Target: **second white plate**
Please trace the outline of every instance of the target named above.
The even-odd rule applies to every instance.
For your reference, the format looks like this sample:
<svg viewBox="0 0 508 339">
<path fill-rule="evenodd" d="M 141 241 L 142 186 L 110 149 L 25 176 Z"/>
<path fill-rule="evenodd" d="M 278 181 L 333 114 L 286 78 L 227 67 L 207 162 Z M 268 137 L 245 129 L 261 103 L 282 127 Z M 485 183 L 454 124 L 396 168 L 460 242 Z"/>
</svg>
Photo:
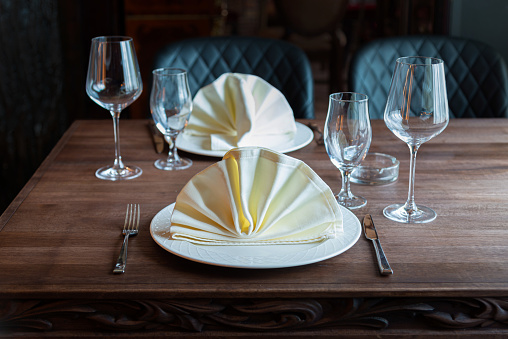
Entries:
<svg viewBox="0 0 508 339">
<path fill-rule="evenodd" d="M 335 239 L 330 239 L 322 242 L 306 244 L 282 245 L 231 246 L 215 246 L 197 245 L 186 241 L 174 240 L 169 239 L 169 231 L 171 216 L 175 205 L 174 203 L 159 211 L 152 220 L 150 227 L 151 235 L 155 242 L 164 249 L 178 256 L 197 262 L 218 266 L 253 269 L 264 269 L 290 267 L 305 265 L 325 260 L 343 253 L 354 245 L 360 237 L 361 227 L 359 220 L 353 213 L 340 205 L 343 216 L 343 227 L 344 233 Z"/>
<path fill-rule="evenodd" d="M 180 150 L 195 154 L 216 157 L 223 157 L 227 151 L 223 150 L 214 150 L 204 149 L 202 146 L 206 137 L 191 136 L 183 134 L 180 134 L 177 139 L 176 144 L 177 148 Z M 296 126 L 297 130 L 295 136 L 292 141 L 285 143 L 271 146 L 270 149 L 282 153 L 288 153 L 302 148 L 308 145 L 313 140 L 314 136 L 313 131 L 308 127 L 302 123 L 296 122 Z"/>
</svg>

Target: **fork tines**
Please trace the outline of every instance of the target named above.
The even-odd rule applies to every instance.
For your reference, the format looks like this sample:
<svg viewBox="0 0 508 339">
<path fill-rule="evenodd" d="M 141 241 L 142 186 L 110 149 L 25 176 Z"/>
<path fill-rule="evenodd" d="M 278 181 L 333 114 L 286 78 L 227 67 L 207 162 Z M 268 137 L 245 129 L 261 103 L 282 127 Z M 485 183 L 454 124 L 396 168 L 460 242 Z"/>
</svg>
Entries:
<svg viewBox="0 0 508 339">
<path fill-rule="evenodd" d="M 139 204 L 128 204 L 127 207 L 126 216 L 124 226 L 124 231 L 137 231 L 139 226 L 140 214 L 140 208 Z"/>
</svg>

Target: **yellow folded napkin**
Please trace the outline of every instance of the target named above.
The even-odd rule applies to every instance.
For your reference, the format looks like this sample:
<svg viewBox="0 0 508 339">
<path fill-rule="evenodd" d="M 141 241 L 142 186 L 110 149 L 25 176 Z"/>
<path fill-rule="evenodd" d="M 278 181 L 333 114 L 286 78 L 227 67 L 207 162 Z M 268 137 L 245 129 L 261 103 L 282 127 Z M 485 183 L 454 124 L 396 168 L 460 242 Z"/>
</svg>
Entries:
<svg viewBox="0 0 508 339">
<path fill-rule="evenodd" d="M 338 204 L 330 188 L 313 170 L 302 161 L 267 149 L 254 147 L 232 149 L 218 162 L 194 176 L 179 193 L 171 219 L 170 236 L 172 240 L 183 240 L 198 244 L 213 245 L 256 245 L 306 243 L 315 242 L 337 237 L 342 231 L 342 214 Z"/>
<path fill-rule="evenodd" d="M 212 83 L 200 89 L 193 100 L 193 109 L 188 125 L 184 131 L 184 135 L 210 137 L 202 147 L 211 150 L 228 150 L 235 147 L 252 146 L 272 147 L 292 140 L 296 132 L 296 126 L 292 109 L 281 92 L 264 80 L 256 76 L 237 73 L 225 73 Z"/>
</svg>

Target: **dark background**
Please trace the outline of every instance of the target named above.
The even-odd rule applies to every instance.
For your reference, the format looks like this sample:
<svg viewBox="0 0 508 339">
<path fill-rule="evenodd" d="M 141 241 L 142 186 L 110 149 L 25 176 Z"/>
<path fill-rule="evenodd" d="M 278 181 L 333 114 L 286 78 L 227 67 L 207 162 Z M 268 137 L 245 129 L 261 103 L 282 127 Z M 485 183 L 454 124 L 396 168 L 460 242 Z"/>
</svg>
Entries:
<svg viewBox="0 0 508 339">
<path fill-rule="evenodd" d="M 128 35 L 133 37 L 144 82 L 144 91 L 141 97 L 122 114 L 122 119 L 148 118 L 149 114 L 147 100 L 150 90 L 149 80 L 153 55 L 164 44 L 189 37 L 219 35 L 255 35 L 289 40 L 303 48 L 307 53 L 313 65 L 317 97 L 324 98 L 333 91 L 346 90 L 347 66 L 350 55 L 364 43 L 378 37 L 409 34 L 449 34 L 450 0 L 350 0 L 329 27 L 318 32 L 300 32 L 290 27 L 277 10 L 277 0 L 122 0 L 0 0 L 0 157 L 1 167 L 0 190 L 0 212 L 4 211 L 72 122 L 77 119 L 110 119 L 110 114 L 86 97 L 85 84 L 90 41 L 93 37 L 103 35 Z M 310 0 L 317 12 L 314 18 L 308 11 L 304 11 L 306 17 L 320 23 L 332 4 L 326 0 Z M 300 0 L 291 0 L 295 13 L 284 13 L 298 16 Z"/>
</svg>

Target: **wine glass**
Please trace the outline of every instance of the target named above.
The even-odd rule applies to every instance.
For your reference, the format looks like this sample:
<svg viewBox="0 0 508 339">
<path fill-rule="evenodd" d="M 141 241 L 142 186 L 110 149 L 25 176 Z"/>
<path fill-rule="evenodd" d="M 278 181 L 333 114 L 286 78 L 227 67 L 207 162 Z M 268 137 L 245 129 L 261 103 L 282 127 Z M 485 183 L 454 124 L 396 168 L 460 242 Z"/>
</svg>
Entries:
<svg viewBox="0 0 508 339">
<path fill-rule="evenodd" d="M 192 165 L 192 160 L 185 158 L 181 158 L 178 154 L 176 146 L 176 139 L 178 135 L 186 126 L 192 110 L 192 99 L 188 84 L 187 73 L 185 70 L 176 68 L 160 68 L 153 71 L 153 84 L 150 99 L 150 107 L 152 116 L 155 123 L 160 132 L 164 134 L 165 138 L 169 145 L 169 152 L 167 158 L 157 160 L 154 164 L 156 168 L 163 170 L 180 170 L 188 168 Z"/>
<path fill-rule="evenodd" d="M 436 212 L 430 208 L 415 204 L 414 197 L 414 183 L 416 155 L 420 145 L 442 132 L 447 126 L 449 119 L 449 113 L 443 60 L 427 57 L 404 57 L 396 60 L 396 64 L 384 113 L 384 120 L 386 125 L 398 138 L 407 143 L 410 150 L 410 166 L 408 198 L 405 204 L 396 204 L 386 207 L 383 212 L 386 217 L 397 222 L 408 223 L 423 223 L 433 221 L 436 217 Z"/>
<path fill-rule="evenodd" d="M 351 209 L 355 209 L 365 206 L 367 201 L 364 197 L 352 195 L 350 188 L 350 175 L 353 169 L 358 166 L 365 157 L 370 146 L 372 134 L 368 109 L 368 98 L 365 94 L 345 92 L 331 94 L 329 98 L 329 106 L 325 125 L 324 134 L 325 148 L 333 164 L 340 170 L 342 178 L 342 186 L 340 192 L 335 196 L 339 204 Z"/>
<path fill-rule="evenodd" d="M 103 36 L 92 39 L 91 49 L 86 84 L 86 92 L 92 100 L 105 109 L 109 110 L 113 119 L 115 150 L 115 159 L 113 165 L 100 168 L 94 173 L 99 179 L 116 181 L 136 178 L 142 174 L 140 167 L 124 165 L 120 154 L 119 133 L 119 120 L 121 111 L 137 99 L 143 90 L 142 82 L 132 38 L 119 36 Z"/>
</svg>

